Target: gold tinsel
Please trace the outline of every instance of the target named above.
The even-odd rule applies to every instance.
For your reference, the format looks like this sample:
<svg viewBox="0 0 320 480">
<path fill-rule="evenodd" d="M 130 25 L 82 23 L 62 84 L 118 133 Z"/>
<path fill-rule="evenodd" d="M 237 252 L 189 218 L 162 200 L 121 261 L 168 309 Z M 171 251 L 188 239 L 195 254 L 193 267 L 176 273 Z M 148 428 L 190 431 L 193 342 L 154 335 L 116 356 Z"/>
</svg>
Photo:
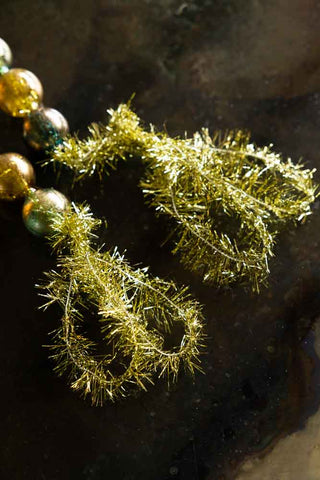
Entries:
<svg viewBox="0 0 320 480">
<path fill-rule="evenodd" d="M 229 132 L 224 135 L 217 133 L 211 138 L 206 128 L 190 138 L 171 138 L 165 134 L 155 132 L 153 126 L 148 132 L 140 126 L 140 120 L 128 105 L 122 104 L 115 110 L 109 110 L 110 119 L 107 126 L 92 124 L 89 128 L 89 138 L 82 140 L 70 135 L 53 153 L 51 161 L 64 164 L 73 169 L 79 177 L 115 168 L 118 160 L 134 156 L 142 157 L 147 166 L 145 178 L 140 183 L 149 202 L 159 214 L 165 214 L 175 220 L 177 233 L 174 252 L 179 254 L 184 265 L 202 276 L 204 282 L 225 285 L 237 280 L 250 281 L 254 289 L 258 290 L 259 284 L 268 274 L 268 259 L 272 254 L 277 231 L 290 220 L 301 221 L 311 213 L 310 206 L 315 197 L 315 188 L 312 181 L 313 171 L 292 163 L 290 159 L 285 161 L 269 147 L 260 148 L 251 143 L 248 134 L 241 131 Z"/>
<path fill-rule="evenodd" d="M 195 368 L 199 368 L 198 356 L 202 337 L 202 319 L 198 303 L 191 298 L 185 289 L 180 289 L 172 282 L 166 282 L 157 277 L 151 278 L 145 269 L 132 269 L 117 250 L 104 252 L 92 248 L 91 243 L 93 230 L 101 223 L 91 215 L 88 207 L 74 206 L 66 212 L 54 214 L 52 220 L 53 232 L 49 239 L 52 245 L 59 255 L 58 270 L 50 273 L 46 285 L 42 285 L 47 302 L 45 307 L 56 302 L 63 308 L 62 326 L 55 332 L 53 349 L 58 373 L 69 372 L 71 387 L 91 397 L 92 404 L 100 405 L 108 398 L 112 400 L 127 395 L 134 386 L 145 389 L 147 384 L 151 382 L 154 374 L 165 375 L 175 381 L 181 366 L 193 374 Z M 98 313 L 101 335 L 100 343 L 108 345 L 108 351 L 102 354 L 97 352 L 98 346 L 82 333 L 84 320 L 82 311 L 91 312 L 92 308 Z M 170 349 L 166 347 L 165 341 L 174 331 L 177 324 L 182 325 L 184 332 L 176 346 Z"/>
</svg>

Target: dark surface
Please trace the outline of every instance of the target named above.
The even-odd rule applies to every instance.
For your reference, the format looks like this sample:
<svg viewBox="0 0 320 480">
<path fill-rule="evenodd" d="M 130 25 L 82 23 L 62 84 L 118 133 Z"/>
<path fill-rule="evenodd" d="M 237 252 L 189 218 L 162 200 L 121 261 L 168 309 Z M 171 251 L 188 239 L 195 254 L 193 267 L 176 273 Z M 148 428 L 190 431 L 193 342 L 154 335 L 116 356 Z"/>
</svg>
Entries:
<svg viewBox="0 0 320 480">
<path fill-rule="evenodd" d="M 38 310 L 41 301 L 34 288 L 44 272 L 56 265 L 46 243 L 27 234 L 20 218 L 21 205 L 0 204 L 1 305 L 0 368 L 1 382 L 0 479 L 87 480 L 113 479 L 166 480 L 172 478 L 184 480 L 213 480 L 232 479 L 239 463 L 249 454 L 262 451 L 279 437 L 302 427 L 307 417 L 315 411 L 319 402 L 318 379 L 310 329 L 320 310 L 320 290 L 319 217 L 318 208 L 306 224 L 281 235 L 271 267 L 270 285 L 257 296 L 236 287 L 226 292 L 202 286 L 195 277 L 184 270 L 170 253 L 170 244 L 159 246 L 168 234 L 168 224 L 145 205 L 137 184 L 143 172 L 142 165 L 138 161 L 124 165 L 101 183 L 94 179 L 71 191 L 69 175 L 62 175 L 58 182 L 53 171 L 36 167 L 39 186 L 57 186 L 74 200 L 87 200 L 96 215 L 107 218 L 109 227 L 103 238 L 108 246 L 118 245 L 132 262 L 149 265 L 152 273 L 190 285 L 192 292 L 204 306 L 208 349 L 201 362 L 206 375 L 198 374 L 194 380 L 181 374 L 179 382 L 168 390 L 165 381 L 158 381 L 148 392 L 102 408 L 93 408 L 69 390 L 64 379 L 56 377 L 45 346 L 49 341 L 48 333 L 58 325 L 60 311 L 53 308 L 45 313 Z M 1 4 L 0 34 L 12 47 L 15 66 L 31 69 L 41 80 L 45 89 L 45 103 L 62 111 L 68 119 L 72 130 L 83 132 L 89 122 L 106 120 L 105 109 L 127 100 L 135 92 L 134 106 L 140 116 L 173 134 L 192 133 L 203 125 L 211 129 L 240 127 L 251 130 L 255 141 L 261 144 L 273 142 L 275 148 L 296 161 L 302 156 L 308 167 L 318 167 L 320 162 L 320 38 L 318 33 L 320 2 L 313 0 L 272 1 L 244 0 L 187 1 L 165 0 L 154 2 L 145 0 L 41 1 L 4 0 Z M 0 114 L 1 152 L 17 151 L 36 161 L 36 156 L 24 145 L 21 135 L 21 121 Z M 307 337 L 307 350 L 300 342 Z"/>
</svg>

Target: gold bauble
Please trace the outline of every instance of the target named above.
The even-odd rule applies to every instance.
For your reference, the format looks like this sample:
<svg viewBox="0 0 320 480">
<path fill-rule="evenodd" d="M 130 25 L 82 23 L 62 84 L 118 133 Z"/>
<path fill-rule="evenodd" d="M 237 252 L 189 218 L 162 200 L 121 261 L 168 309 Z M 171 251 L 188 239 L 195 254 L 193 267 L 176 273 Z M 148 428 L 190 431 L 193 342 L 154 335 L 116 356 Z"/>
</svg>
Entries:
<svg viewBox="0 0 320 480">
<path fill-rule="evenodd" d="M 31 186 L 33 186 L 35 182 L 35 175 L 34 170 L 30 162 L 26 158 L 19 154 L 15 153 L 6 153 L 0 155 L 0 200 L 13 200 L 24 197 Z"/>
<path fill-rule="evenodd" d="M 19 68 L 11 69 L 0 77 L 0 109 L 6 113 L 15 117 L 24 117 L 33 111 L 38 109 L 41 103 L 43 95 L 43 91 L 42 86 L 38 78 L 31 72 L 25 69 Z"/>
</svg>

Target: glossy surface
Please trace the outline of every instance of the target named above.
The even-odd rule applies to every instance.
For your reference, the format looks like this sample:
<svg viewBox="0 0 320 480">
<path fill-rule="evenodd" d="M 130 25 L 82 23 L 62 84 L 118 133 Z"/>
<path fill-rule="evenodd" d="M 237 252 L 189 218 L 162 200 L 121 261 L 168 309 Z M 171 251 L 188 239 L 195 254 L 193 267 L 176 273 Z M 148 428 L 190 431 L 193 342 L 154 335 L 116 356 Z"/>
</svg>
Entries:
<svg viewBox="0 0 320 480">
<path fill-rule="evenodd" d="M 33 148 L 37 150 L 48 150 L 62 143 L 62 139 L 69 131 L 68 123 L 64 116 L 58 111 L 52 108 L 43 108 L 31 113 L 25 118 L 23 126 L 23 135 L 28 144 Z"/>
<path fill-rule="evenodd" d="M 25 225 L 30 232 L 37 236 L 44 236 L 52 231 L 52 215 L 57 212 L 63 212 L 68 207 L 69 203 L 66 197 L 61 193 L 54 189 L 37 189 L 26 199 L 23 207 L 22 214 Z"/>
<path fill-rule="evenodd" d="M 28 189 L 34 185 L 35 181 L 35 175 L 33 167 L 28 159 L 17 153 L 6 153 L 0 155 L 0 200 L 14 200 L 22 197 L 27 193 Z"/>
<path fill-rule="evenodd" d="M 34 110 L 38 109 L 42 100 L 43 92 L 42 86 L 38 78 L 31 72 L 25 69 L 19 68 L 15 68 L 0 76 L 0 109 L 6 113 L 15 117 L 24 117 Z"/>
<path fill-rule="evenodd" d="M 0 75 L 7 72 L 12 62 L 12 53 L 10 48 L 8 44 L 1 38 L 0 39 Z"/>
<path fill-rule="evenodd" d="M 101 180 L 94 178 L 72 187 L 73 179 L 64 169 L 58 178 L 54 169 L 37 167 L 38 185 L 54 186 L 77 202 L 88 201 L 95 215 L 108 220 L 108 228 L 98 232 L 97 245 L 117 246 L 134 265 L 150 265 L 150 273 L 190 286 L 193 296 L 204 305 L 207 338 L 202 363 L 204 374 L 196 373 L 194 380 L 184 374 L 169 391 L 166 382 L 160 380 L 145 393 L 95 409 L 68 388 L 64 378 L 56 377 L 47 347 L 52 333 L 60 324 L 60 309 L 38 310 L 44 302 L 33 285 L 43 280 L 43 272 L 56 268 L 56 258 L 43 239 L 36 239 L 25 230 L 18 205 L 0 204 L 0 280 L 2 327 L 0 338 L 1 382 L 3 392 L 0 399 L 0 480 L 235 480 L 238 467 L 248 458 L 253 466 L 259 458 L 267 460 L 277 443 L 303 433 L 320 406 L 319 356 L 314 353 L 312 331 L 320 316 L 320 197 L 306 223 L 280 235 L 270 267 L 269 284 L 256 296 L 237 286 L 226 291 L 202 286 L 196 277 L 184 270 L 170 252 L 174 245 L 171 226 L 146 205 L 138 185 L 146 170 L 140 158 L 119 162 L 117 169 Z M 199 0 L 154 2 L 145 0 L 79 1 L 65 0 L 55 9 L 52 2 L 37 0 L 30 2 L 6 1 L 1 5 L 0 32 L 13 49 L 17 63 L 40 74 L 49 103 L 63 112 L 70 123 L 70 129 L 85 135 L 88 122 L 106 122 L 106 109 L 129 99 L 136 92 L 132 105 L 147 126 L 150 122 L 174 135 L 190 134 L 206 125 L 210 131 L 240 128 L 252 131 L 252 140 L 261 145 L 274 143 L 274 149 L 311 168 L 320 168 L 320 11 L 318 1 Z M 3 150 L 25 152 L 35 165 L 40 156 L 26 147 L 17 121 L 0 114 L 0 144 Z M 317 480 L 318 470 L 308 471 L 312 467 L 298 447 L 293 454 L 306 469 L 298 479 L 296 467 L 287 454 L 276 455 L 277 469 L 271 473 L 289 480 Z M 84 330 L 95 340 L 100 335 L 98 314 L 84 309 Z M 309 449 L 309 454 L 319 458 L 319 438 Z M 315 435 L 320 427 L 314 423 Z"/>
</svg>

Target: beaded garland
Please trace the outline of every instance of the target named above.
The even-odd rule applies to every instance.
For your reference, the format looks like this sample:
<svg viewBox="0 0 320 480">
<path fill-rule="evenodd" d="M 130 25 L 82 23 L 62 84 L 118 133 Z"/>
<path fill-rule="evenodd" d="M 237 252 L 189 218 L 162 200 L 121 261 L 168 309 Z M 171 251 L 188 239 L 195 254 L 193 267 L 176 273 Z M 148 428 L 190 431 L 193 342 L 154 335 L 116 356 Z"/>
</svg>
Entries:
<svg viewBox="0 0 320 480">
<path fill-rule="evenodd" d="M 24 137 L 31 146 L 41 150 L 50 146 L 57 145 L 68 131 L 68 123 L 61 113 L 53 109 L 46 109 L 41 105 L 43 94 L 43 90 L 40 80 L 30 71 L 20 68 L 10 68 L 12 60 L 12 54 L 10 48 L 4 40 L 0 38 L 0 109 L 11 116 L 24 118 Z M 13 200 L 27 196 L 23 210 L 23 219 L 26 226 L 31 232 L 37 235 L 41 235 L 49 233 L 51 229 L 50 218 L 52 211 L 64 211 L 67 207 L 68 201 L 61 193 L 51 189 L 34 189 L 35 175 L 33 168 L 29 161 L 21 155 L 13 153 L 0 154 L 0 200 Z"/>
</svg>

